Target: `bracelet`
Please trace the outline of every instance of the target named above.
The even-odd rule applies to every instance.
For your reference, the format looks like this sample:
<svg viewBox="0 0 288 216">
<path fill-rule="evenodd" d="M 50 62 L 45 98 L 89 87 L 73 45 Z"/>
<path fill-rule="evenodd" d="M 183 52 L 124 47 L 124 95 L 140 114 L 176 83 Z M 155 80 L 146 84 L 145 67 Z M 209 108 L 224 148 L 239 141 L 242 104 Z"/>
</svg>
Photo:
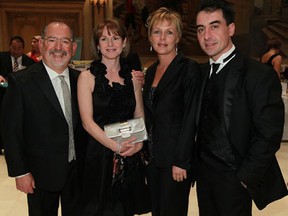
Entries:
<svg viewBox="0 0 288 216">
<path fill-rule="evenodd" d="M 118 144 L 118 151 L 115 153 L 120 154 L 121 152 L 122 145 L 119 143 Z"/>
</svg>

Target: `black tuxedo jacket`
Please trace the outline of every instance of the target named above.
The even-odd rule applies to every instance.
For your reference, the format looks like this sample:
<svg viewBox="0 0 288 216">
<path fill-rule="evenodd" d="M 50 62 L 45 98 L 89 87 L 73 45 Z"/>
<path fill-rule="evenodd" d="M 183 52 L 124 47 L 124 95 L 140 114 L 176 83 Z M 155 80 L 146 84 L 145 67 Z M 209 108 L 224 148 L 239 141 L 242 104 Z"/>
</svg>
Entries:
<svg viewBox="0 0 288 216">
<path fill-rule="evenodd" d="M 222 70 L 230 71 L 225 84 L 223 105 L 224 119 L 227 135 L 230 142 L 238 163 L 237 175 L 239 180 L 247 184 L 248 190 L 255 203 L 259 209 L 262 209 L 268 204 L 287 195 L 287 190 L 275 154 L 280 147 L 282 136 L 284 120 L 284 107 L 281 96 L 282 93 L 281 84 L 277 75 L 274 70 L 267 66 L 244 56 L 237 52 L 236 55 Z M 203 67 L 204 76 L 203 80 L 206 81 L 209 73 L 209 66 L 208 64 Z M 204 83 L 202 91 L 203 94 Z"/>
<path fill-rule="evenodd" d="M 8 51 L 4 52 L 0 52 L 0 75 L 4 77 L 5 78 L 7 78 L 9 73 L 13 72 L 11 57 L 10 52 Z M 22 56 L 22 65 L 28 67 L 36 63 L 36 62 L 29 57 L 24 54 Z M 1 104 L 1 103 L 3 96 L 5 92 L 5 88 L 0 88 L 0 106 Z"/>
<path fill-rule="evenodd" d="M 68 168 L 68 146 L 69 140 L 68 125 L 48 74 L 42 62 L 42 61 L 18 73 L 9 73 L 9 85 L 3 100 L 2 106 L 1 125 L 3 141 L 5 149 L 5 155 L 7 163 L 9 176 L 13 177 L 22 175 L 31 171 L 36 183 L 36 187 L 51 191 L 59 191 L 63 186 L 67 178 Z M 85 134 L 83 130 L 79 114 L 77 102 L 77 79 L 79 71 L 69 69 L 72 103 L 72 111 L 77 162 L 82 158 L 81 150 Z"/>
<path fill-rule="evenodd" d="M 6 52 L 0 52 L 0 75 L 1 75 L 5 78 L 7 77 L 9 73 L 13 71 L 11 57 L 10 53 L 8 51 Z M 28 55 L 23 54 L 22 57 L 22 65 L 28 67 L 36 63 L 34 60 L 27 56 Z"/>
<path fill-rule="evenodd" d="M 146 123 L 148 132 L 153 125 L 153 146 L 155 162 L 158 167 L 170 167 L 173 165 L 183 168 L 187 170 L 191 168 L 193 164 L 192 160 L 194 159 L 195 147 L 196 117 L 196 107 L 198 103 L 198 98 L 200 87 L 200 68 L 197 63 L 178 54 L 171 63 L 162 77 L 155 91 L 153 105 L 148 100 L 150 91 L 155 75 L 158 62 L 150 66 L 147 70 L 145 77 L 145 82 L 143 90 L 143 95 Z"/>
</svg>

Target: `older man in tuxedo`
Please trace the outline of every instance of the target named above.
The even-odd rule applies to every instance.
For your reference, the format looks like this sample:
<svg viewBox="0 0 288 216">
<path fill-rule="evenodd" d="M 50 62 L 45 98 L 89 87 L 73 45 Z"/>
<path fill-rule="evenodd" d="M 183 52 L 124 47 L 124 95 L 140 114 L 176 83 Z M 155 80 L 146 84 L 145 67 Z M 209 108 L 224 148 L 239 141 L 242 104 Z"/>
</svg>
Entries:
<svg viewBox="0 0 288 216">
<path fill-rule="evenodd" d="M 25 43 L 22 37 L 18 36 L 15 36 L 10 39 L 9 47 L 9 51 L 1 52 L 0 53 L 0 82 L 6 82 L 7 77 L 9 73 L 18 71 L 19 70 L 27 67 L 35 63 L 37 63 L 23 53 L 24 49 Z M 2 99 L 5 92 L 5 88 L 0 88 L 0 107 L 1 105 Z M 0 156 L 2 153 L 3 145 L 1 139 L 1 132 L 0 134 Z M 5 86 L 6 85 L 1 85 L 1 87 Z"/>
<path fill-rule="evenodd" d="M 79 185 L 81 150 L 85 137 L 79 114 L 76 95 L 77 78 L 79 72 L 68 67 L 70 59 L 74 54 L 77 46 L 71 28 L 61 20 L 49 24 L 45 27 L 40 40 L 40 49 L 43 57 L 42 61 L 18 73 L 9 73 L 9 84 L 3 100 L 3 108 L 1 118 L 2 132 L 9 177 L 15 177 L 17 189 L 27 194 L 29 211 L 29 216 L 58 216 L 59 199 L 61 203 L 62 216 L 79 216 Z"/>
</svg>

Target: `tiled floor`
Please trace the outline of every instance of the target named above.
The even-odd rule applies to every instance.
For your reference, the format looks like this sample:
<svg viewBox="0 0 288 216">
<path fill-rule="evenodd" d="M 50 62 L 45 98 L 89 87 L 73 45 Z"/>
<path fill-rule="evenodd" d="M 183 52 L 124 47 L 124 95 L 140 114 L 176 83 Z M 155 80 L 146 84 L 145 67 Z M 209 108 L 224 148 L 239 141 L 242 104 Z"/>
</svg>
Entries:
<svg viewBox="0 0 288 216">
<path fill-rule="evenodd" d="M 27 216 L 26 195 L 20 192 L 15 189 L 15 184 L 14 179 L 7 177 L 7 171 L 5 161 L 2 154 L 0 157 L 0 216 Z M 262 211 L 257 210 L 253 205 L 253 216 L 288 216 L 288 196 L 280 200 L 275 202 L 271 204 Z M 277 154 L 277 157 L 284 175 L 285 180 L 288 181 L 288 143 L 283 143 L 280 150 Z M 195 194 L 195 188 L 192 188 L 190 196 L 189 216 L 194 216 L 198 215 L 196 195 Z M 147 214 L 144 216 L 149 216 L 152 214 Z"/>
</svg>

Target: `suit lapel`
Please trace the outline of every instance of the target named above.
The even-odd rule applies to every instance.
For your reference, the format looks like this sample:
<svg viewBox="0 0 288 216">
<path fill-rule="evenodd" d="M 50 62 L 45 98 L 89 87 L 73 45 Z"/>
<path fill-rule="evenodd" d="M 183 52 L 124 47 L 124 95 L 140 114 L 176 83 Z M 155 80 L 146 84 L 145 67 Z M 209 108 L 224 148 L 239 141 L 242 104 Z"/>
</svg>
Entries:
<svg viewBox="0 0 288 216">
<path fill-rule="evenodd" d="M 60 104 L 57 96 L 55 92 L 54 88 L 52 84 L 49 76 L 42 62 L 35 65 L 35 67 L 33 69 L 32 75 L 38 85 L 40 89 L 53 106 L 62 117 L 65 118 L 65 117 Z"/>
<path fill-rule="evenodd" d="M 149 67 L 146 73 L 145 78 L 145 85 L 143 95 L 143 99 L 144 101 L 148 101 L 149 93 L 150 95 L 150 90 L 152 86 L 153 81 L 155 76 L 156 70 L 158 63 L 157 61 L 156 63 L 155 63 Z M 152 113 L 153 113 L 153 108 L 150 103 L 145 103 L 146 108 Z"/>
<path fill-rule="evenodd" d="M 223 104 L 224 118 L 225 124 L 227 131 L 229 130 L 230 126 L 230 121 L 232 109 L 235 93 L 237 89 L 237 85 L 239 81 L 239 79 L 242 73 L 243 63 L 243 58 L 238 52 L 236 55 L 222 70 L 229 70 L 227 79 L 224 91 L 224 97 Z"/>
<path fill-rule="evenodd" d="M 153 106 L 156 107 L 159 101 L 159 98 L 161 94 L 167 87 L 169 88 L 170 81 L 171 82 L 174 78 L 175 76 L 179 76 L 179 70 L 182 70 L 182 65 L 181 61 L 183 61 L 183 56 L 179 54 L 173 59 L 173 60 L 168 67 L 160 80 L 155 90 L 154 97 Z M 155 72 L 153 78 L 152 82 L 154 80 Z M 156 69 L 155 70 L 156 72 Z"/>
<path fill-rule="evenodd" d="M 11 72 L 13 72 L 12 64 L 11 57 L 9 52 L 5 53 L 7 54 L 6 57 L 6 62 L 5 60 L 6 64 L 6 67 L 5 68 L 9 69 L 7 70 L 7 74 Z"/>
<path fill-rule="evenodd" d="M 77 78 L 71 69 L 69 67 L 69 74 L 70 84 L 71 98 L 72 112 L 73 124 L 74 128 L 75 128 L 77 120 L 78 107 L 77 98 Z"/>
<path fill-rule="evenodd" d="M 202 100 L 205 87 L 207 79 L 208 79 L 208 76 L 210 72 L 210 67 L 209 63 L 207 63 L 203 65 L 201 69 L 202 73 L 202 77 L 201 81 L 202 83 L 200 92 L 200 96 L 201 100 L 199 100 L 199 102 L 197 112 L 196 114 L 197 118 L 197 123 L 199 122 L 201 109 L 202 105 Z"/>
<path fill-rule="evenodd" d="M 29 65 L 28 59 L 29 60 L 28 58 L 30 57 L 27 58 L 27 56 L 23 54 L 22 57 L 22 65 L 28 67 Z"/>
<path fill-rule="evenodd" d="M 148 106 L 147 107 L 152 113 L 153 111 L 153 107 L 154 107 L 154 109 L 157 105 L 159 96 L 164 89 L 169 85 L 170 81 L 174 79 L 175 76 L 179 74 L 179 70 L 183 68 L 182 67 L 181 61 L 183 61 L 183 56 L 179 53 L 173 60 L 168 67 L 159 82 L 157 87 L 156 87 L 154 95 L 153 106 L 152 107 Z M 157 67 L 158 63 L 160 62 L 157 62 L 151 66 L 147 72 L 146 76 L 145 83 L 148 87 L 149 88 L 145 88 L 144 96 L 144 100 L 147 100 L 149 93 L 151 87 L 154 79 Z"/>
<path fill-rule="evenodd" d="M 156 92 L 154 93 L 161 92 L 168 84 L 169 86 L 169 82 L 178 74 L 180 69 L 181 69 L 181 61 L 183 58 L 183 56 L 179 54 L 173 59 L 173 60 L 168 67 L 160 80 L 156 89 Z M 154 80 L 154 77 L 153 78 Z"/>
</svg>

